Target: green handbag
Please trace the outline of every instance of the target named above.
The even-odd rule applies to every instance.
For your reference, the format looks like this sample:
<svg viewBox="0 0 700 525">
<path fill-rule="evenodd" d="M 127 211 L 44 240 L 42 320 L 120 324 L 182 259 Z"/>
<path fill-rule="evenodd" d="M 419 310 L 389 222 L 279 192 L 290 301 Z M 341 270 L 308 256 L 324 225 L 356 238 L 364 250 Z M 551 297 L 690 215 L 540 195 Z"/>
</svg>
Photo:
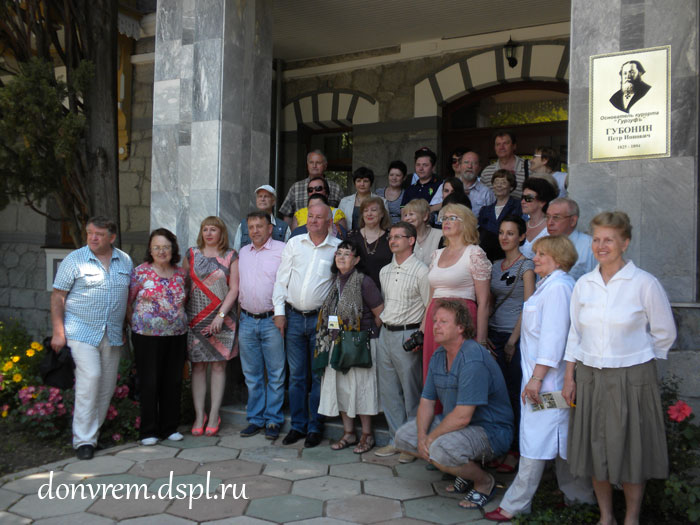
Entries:
<svg viewBox="0 0 700 525">
<path fill-rule="evenodd" d="M 370 330 L 358 331 L 347 331 L 343 330 L 340 335 L 333 349 L 330 360 L 330 364 L 332 368 L 345 374 L 351 367 L 368 368 L 372 368 L 372 361 L 370 345 Z"/>
</svg>

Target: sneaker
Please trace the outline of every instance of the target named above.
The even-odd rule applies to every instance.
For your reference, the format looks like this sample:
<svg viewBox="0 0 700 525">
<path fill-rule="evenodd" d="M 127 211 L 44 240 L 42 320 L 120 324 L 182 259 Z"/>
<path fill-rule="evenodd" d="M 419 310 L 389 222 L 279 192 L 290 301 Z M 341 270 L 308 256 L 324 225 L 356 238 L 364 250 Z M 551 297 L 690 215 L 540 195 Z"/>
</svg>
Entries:
<svg viewBox="0 0 700 525">
<path fill-rule="evenodd" d="M 243 437 L 250 437 L 255 435 L 259 433 L 262 429 L 262 427 L 256 425 L 251 423 L 244 429 L 240 431 L 240 436 Z"/>
<path fill-rule="evenodd" d="M 172 441 L 180 441 L 184 439 L 184 437 L 181 433 L 177 432 L 175 432 L 168 436 L 167 440 Z"/>
<path fill-rule="evenodd" d="M 154 437 L 149 437 L 141 440 L 140 443 L 143 446 L 153 446 L 157 444 L 158 440 L 158 438 Z"/>
<path fill-rule="evenodd" d="M 388 457 L 396 454 L 399 451 L 392 445 L 387 445 L 382 447 L 375 450 L 374 454 L 379 457 Z"/>
<path fill-rule="evenodd" d="M 269 440 L 275 440 L 279 437 L 280 433 L 280 426 L 273 423 L 267 425 L 265 432 L 265 438 Z"/>
<path fill-rule="evenodd" d="M 399 462 L 403 464 L 410 463 L 414 461 L 415 461 L 416 457 L 407 453 L 403 452 L 401 452 L 399 458 Z"/>
</svg>

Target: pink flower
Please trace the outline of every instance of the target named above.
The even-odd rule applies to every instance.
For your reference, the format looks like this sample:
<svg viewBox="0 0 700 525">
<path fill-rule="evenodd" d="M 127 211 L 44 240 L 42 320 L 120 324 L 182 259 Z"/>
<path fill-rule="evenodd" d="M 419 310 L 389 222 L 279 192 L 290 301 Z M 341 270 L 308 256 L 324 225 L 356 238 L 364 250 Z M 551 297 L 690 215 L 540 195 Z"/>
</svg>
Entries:
<svg viewBox="0 0 700 525">
<path fill-rule="evenodd" d="M 116 433 L 112 435 L 112 437 L 113 441 L 117 442 L 121 441 L 122 437 L 119 433 Z"/>
<path fill-rule="evenodd" d="M 669 407 L 667 412 L 670 419 L 676 422 L 681 422 L 692 414 L 692 408 L 688 404 L 681 400 L 679 400 L 673 405 Z"/>
<path fill-rule="evenodd" d="M 138 416 L 135 418 L 134 427 L 135 429 L 139 429 L 140 428 L 141 420 L 140 416 Z"/>
<path fill-rule="evenodd" d="M 118 411 L 116 409 L 113 405 L 109 405 L 108 411 L 106 417 L 107 420 L 112 420 L 118 415 Z"/>
</svg>

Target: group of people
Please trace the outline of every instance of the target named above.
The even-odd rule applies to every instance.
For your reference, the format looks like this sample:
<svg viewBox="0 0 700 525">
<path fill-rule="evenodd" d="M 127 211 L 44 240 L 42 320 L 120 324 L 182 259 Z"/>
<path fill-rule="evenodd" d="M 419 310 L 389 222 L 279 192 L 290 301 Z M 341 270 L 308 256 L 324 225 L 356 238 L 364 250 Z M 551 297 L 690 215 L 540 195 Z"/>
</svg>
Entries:
<svg viewBox="0 0 700 525">
<path fill-rule="evenodd" d="M 327 161 L 319 150 L 307 155 L 308 178 L 294 183 L 280 208 L 284 221 L 273 216 L 276 190 L 267 184 L 256 189 L 256 209 L 241 222 L 231 249 L 226 225 L 216 216 L 202 220 L 196 246 L 187 250 L 181 266 L 177 238 L 165 228 L 152 231 L 144 264 L 133 269 L 128 255 L 113 247 L 116 225 L 100 216 L 88 221 L 88 246 L 70 254 L 59 267 L 52 297 L 53 349 L 70 346 L 76 363 L 76 402 L 73 443 L 81 460 L 91 456 L 114 386 L 120 346 L 125 343 L 124 318 L 129 326 L 141 384 L 141 440 L 144 445 L 183 438 L 178 429 L 183 364 L 191 361 L 195 419 L 190 433 L 213 435 L 219 430 L 226 362 L 239 353 L 248 392 L 246 437 L 263 432 L 267 439 L 278 439 L 284 420 L 282 409 L 287 372 L 291 427 L 281 443 L 315 447 L 322 442 L 324 417 L 341 416 L 345 433 L 330 448 L 364 454 L 375 447 L 371 417 L 383 411 L 393 441 L 373 451 L 378 456 L 398 455 L 403 464 L 420 457 L 455 478 L 447 490 L 464 494 L 463 508 L 483 508 L 495 494 L 496 482 L 489 469 L 518 473 L 499 507 L 484 517 L 501 522 L 528 511 L 547 460 L 554 460 L 559 485 L 567 501 L 598 502 L 602 525 L 613 524 L 611 485 L 622 484 L 627 502 L 626 524 L 637 523 L 646 479 L 666 476 L 668 467 L 655 361 L 665 358 L 676 334 L 669 302 L 658 280 L 623 258 L 631 239 L 630 220 L 624 212 L 602 212 L 591 221 L 591 236 L 577 230 L 578 204 L 566 196 L 566 175 L 557 171 L 556 155 L 549 147 L 538 148 L 530 163 L 515 155 L 516 139 L 509 131 L 495 136 L 496 163 L 481 170 L 479 155 L 466 149 L 453 152 L 453 175 L 440 181 L 435 174 L 436 154 L 426 147 L 416 151 L 414 180 L 407 186 L 407 166 L 398 160 L 389 164 L 389 185 L 373 193 L 374 172 L 362 167 L 353 174 L 356 192 L 344 198 L 340 186 L 324 177 Z M 209 410 L 205 409 L 207 366 L 211 366 Z M 355 430 L 355 417 L 360 416 L 361 436 Z"/>
</svg>

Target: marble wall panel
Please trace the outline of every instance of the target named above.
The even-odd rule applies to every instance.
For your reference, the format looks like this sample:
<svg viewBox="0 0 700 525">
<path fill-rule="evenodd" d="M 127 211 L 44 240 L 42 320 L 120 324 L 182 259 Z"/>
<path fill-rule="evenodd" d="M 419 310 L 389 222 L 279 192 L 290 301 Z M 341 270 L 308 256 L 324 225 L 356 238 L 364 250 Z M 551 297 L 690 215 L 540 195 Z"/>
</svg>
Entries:
<svg viewBox="0 0 700 525">
<path fill-rule="evenodd" d="M 194 42 L 195 28 L 195 4 L 196 4 L 195 0 L 182 0 L 182 44 L 183 46 L 192 44 Z"/>
<path fill-rule="evenodd" d="M 194 41 L 199 42 L 210 39 L 222 39 L 224 31 L 224 4 L 225 0 L 196 0 L 194 36 Z M 225 3 L 229 4 L 230 0 Z"/>
<path fill-rule="evenodd" d="M 205 122 L 193 122 L 191 138 L 192 155 L 191 170 L 191 181 L 190 186 L 192 191 L 206 189 L 216 190 L 219 186 L 220 152 L 220 142 L 221 122 L 216 120 Z"/>
<path fill-rule="evenodd" d="M 186 218 L 186 222 L 188 226 L 187 236 L 188 246 L 195 246 L 201 222 L 205 218 L 209 216 L 216 216 L 220 215 L 219 204 L 219 198 L 220 192 L 215 189 L 193 189 L 189 199 L 189 209 Z"/>
<path fill-rule="evenodd" d="M 226 40 L 224 43 L 224 54 L 227 58 L 223 66 L 222 118 L 225 121 L 240 124 L 244 123 L 243 113 L 243 109 L 246 99 L 246 93 L 243 80 L 245 76 L 243 72 L 244 60 L 244 52 L 243 48 Z M 262 92 L 260 96 L 265 96 Z"/>
<path fill-rule="evenodd" d="M 194 74 L 193 79 L 193 98 L 192 117 L 193 121 L 208 121 L 220 119 L 221 114 L 222 92 L 222 42 L 219 38 L 210 40 L 198 41 L 194 42 L 193 63 Z"/>
<path fill-rule="evenodd" d="M 251 23 L 256 23 L 254 18 L 248 19 L 246 18 L 249 13 L 250 9 L 260 9 L 260 5 L 268 4 L 268 9 L 270 2 L 262 2 L 258 0 L 252 2 L 245 0 L 225 0 L 224 5 L 223 19 L 225 26 L 224 38 L 229 42 L 244 48 L 245 44 L 246 26 Z"/>
<path fill-rule="evenodd" d="M 571 146 L 569 147 L 568 156 L 569 164 L 586 163 L 588 160 L 588 155 L 589 139 L 588 135 L 589 107 L 589 90 L 587 84 L 577 87 L 571 86 L 569 96 L 569 121 L 574 122 L 585 123 L 585 125 L 569 125 L 568 130 L 568 142 Z"/>
<path fill-rule="evenodd" d="M 616 166 L 612 163 L 597 163 L 593 164 L 569 164 L 571 176 L 569 182 L 569 195 L 577 201 L 581 210 L 580 223 L 587 224 L 598 212 L 616 209 L 617 205 L 617 191 Z"/>
<path fill-rule="evenodd" d="M 181 39 L 159 42 L 156 51 L 156 58 L 154 66 L 154 79 L 158 81 L 174 79 L 179 79 L 183 70 L 182 55 L 182 50 Z"/>
<path fill-rule="evenodd" d="M 180 122 L 184 122 L 191 123 L 192 121 L 193 83 L 191 78 L 182 78 L 180 81 L 180 99 L 179 118 Z"/>
<path fill-rule="evenodd" d="M 153 121 L 154 126 L 160 125 L 175 124 L 179 123 L 180 85 L 180 79 L 171 79 L 171 80 L 154 81 Z"/>
<path fill-rule="evenodd" d="M 192 148 L 189 144 L 187 145 L 178 145 L 177 150 L 178 176 L 177 185 L 174 189 L 180 197 L 186 200 L 189 198 L 191 187 L 191 180 L 192 174 L 191 170 Z"/>
<path fill-rule="evenodd" d="M 172 40 L 177 40 L 181 39 L 182 33 L 182 4 L 183 0 L 158 0 L 157 5 L 156 44 Z"/>
<path fill-rule="evenodd" d="M 619 50 L 620 40 L 620 0 L 611 0 L 591 2 L 587 0 L 572 0 L 571 47 L 570 86 L 588 85 L 589 62 L 588 56 Z"/>
<path fill-rule="evenodd" d="M 676 156 L 685 156 L 697 154 L 698 148 L 697 126 L 698 110 L 698 80 L 697 75 L 682 77 L 672 77 L 671 91 L 672 95 L 671 110 L 671 155 Z"/>
<path fill-rule="evenodd" d="M 177 138 L 178 130 L 177 125 L 160 126 L 154 125 L 152 135 L 152 154 L 151 177 L 151 191 L 159 191 L 163 192 L 174 191 L 178 184 L 177 143 Z"/>
<path fill-rule="evenodd" d="M 155 228 L 163 227 L 169 229 L 175 233 L 179 239 L 182 238 L 177 230 L 179 226 L 179 217 L 182 210 L 187 204 L 179 197 L 176 192 L 168 191 L 156 191 L 152 190 L 151 195 L 150 224 Z"/>
</svg>

